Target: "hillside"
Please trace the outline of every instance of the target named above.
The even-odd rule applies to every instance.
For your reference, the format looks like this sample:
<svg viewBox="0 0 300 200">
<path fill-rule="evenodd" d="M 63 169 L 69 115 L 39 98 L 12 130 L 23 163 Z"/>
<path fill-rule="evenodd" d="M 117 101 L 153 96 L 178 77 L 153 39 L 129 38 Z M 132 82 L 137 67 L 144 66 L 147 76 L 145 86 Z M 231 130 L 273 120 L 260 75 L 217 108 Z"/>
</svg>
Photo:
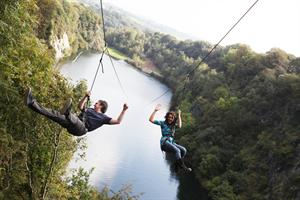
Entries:
<svg viewBox="0 0 300 200">
<path fill-rule="evenodd" d="M 206 56 L 212 47 L 209 43 L 201 41 L 181 41 L 172 36 L 159 33 L 149 33 L 130 27 L 112 30 L 108 36 L 108 44 L 142 64 L 143 60 L 150 59 L 163 75 L 163 80 L 174 92 L 172 108 L 180 108 L 183 112 L 183 128 L 179 130 L 176 138 L 179 144 L 183 144 L 188 150 L 188 159 L 198 180 L 209 192 L 210 197 L 215 200 L 230 199 L 250 200 L 255 199 L 270 199 L 274 200 L 291 199 L 296 200 L 300 198 L 300 167 L 299 163 L 300 155 L 299 119 L 300 85 L 300 59 L 278 48 L 271 49 L 265 54 L 258 54 L 245 44 L 237 44 L 217 48 L 204 63 L 198 66 L 201 59 Z"/>
<path fill-rule="evenodd" d="M 78 4 L 73 4 L 63 0 L 23 0 L 17 1 L 5 0 L 0 2 L 0 89 L 1 93 L 0 100 L 0 131 L 1 135 L 0 144 L 0 199 L 22 200 L 51 199 L 69 200 L 74 199 L 136 199 L 136 197 L 131 197 L 130 192 L 126 189 L 111 194 L 109 189 L 105 188 L 100 193 L 88 183 L 90 172 L 79 169 L 70 177 L 66 179 L 66 168 L 74 152 L 79 148 L 84 148 L 82 141 L 76 140 L 61 127 L 42 117 L 36 117 L 37 115 L 28 109 L 24 102 L 24 94 L 27 87 L 31 87 L 34 95 L 43 105 L 59 110 L 66 98 L 71 97 L 77 102 L 87 89 L 86 82 L 81 82 L 76 85 L 72 85 L 56 70 L 55 66 L 59 61 L 68 57 L 80 50 L 92 51 L 101 49 L 104 43 L 98 30 L 101 26 L 100 17 L 90 10 Z"/>
<path fill-rule="evenodd" d="M 183 128 L 178 130 L 176 136 L 177 143 L 184 145 L 188 150 L 187 160 L 199 182 L 208 190 L 211 199 L 216 200 L 232 199 L 237 200 L 296 200 L 300 199 L 300 124 L 300 59 L 278 48 L 271 49 L 264 54 L 258 54 L 245 44 L 236 44 L 224 47 L 218 47 L 202 65 L 198 65 L 213 46 L 205 41 L 178 40 L 175 36 L 146 30 L 135 20 L 130 20 L 113 12 L 108 20 L 107 41 L 109 45 L 132 59 L 134 64 L 143 66 L 147 60 L 160 71 L 163 81 L 173 90 L 172 109 L 182 109 Z M 101 31 L 101 18 L 93 11 L 80 4 L 74 4 L 61 0 L 43 0 L 38 2 L 31 0 L 11 1 L 5 0 L 0 2 L 0 86 L 2 94 L 0 98 L 0 115 L 1 149 L 0 199 L 107 199 L 108 189 L 100 193 L 88 184 L 89 172 L 79 171 L 70 179 L 63 179 L 66 167 L 74 151 L 82 146 L 61 128 L 43 118 L 38 118 L 23 105 L 23 94 L 28 86 L 32 87 L 37 99 L 56 109 L 70 96 L 77 101 L 86 89 L 86 84 L 82 82 L 75 86 L 70 85 L 54 68 L 58 61 L 69 57 L 81 50 L 98 51 L 103 48 L 104 43 Z M 127 199 L 130 194 L 126 191 L 112 199 Z"/>
</svg>

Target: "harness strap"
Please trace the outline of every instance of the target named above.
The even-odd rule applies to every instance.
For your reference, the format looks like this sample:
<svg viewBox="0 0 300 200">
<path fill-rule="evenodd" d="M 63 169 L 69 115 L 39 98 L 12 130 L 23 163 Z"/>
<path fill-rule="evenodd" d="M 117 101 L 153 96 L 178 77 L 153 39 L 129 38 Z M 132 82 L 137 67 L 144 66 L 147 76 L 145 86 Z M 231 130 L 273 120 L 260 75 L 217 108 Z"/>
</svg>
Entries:
<svg viewBox="0 0 300 200">
<path fill-rule="evenodd" d="M 161 145 L 161 149 L 163 152 L 162 148 L 168 140 L 172 137 L 174 136 L 171 135 L 167 135 L 163 137 L 166 137 L 164 140 Z"/>
</svg>

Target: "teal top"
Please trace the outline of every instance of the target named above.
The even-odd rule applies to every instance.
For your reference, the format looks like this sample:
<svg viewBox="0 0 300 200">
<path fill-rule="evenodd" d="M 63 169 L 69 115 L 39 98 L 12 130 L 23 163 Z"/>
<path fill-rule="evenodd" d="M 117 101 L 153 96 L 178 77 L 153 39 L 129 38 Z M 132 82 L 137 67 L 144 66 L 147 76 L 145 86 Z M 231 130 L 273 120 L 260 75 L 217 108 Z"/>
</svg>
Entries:
<svg viewBox="0 0 300 200">
<path fill-rule="evenodd" d="M 162 136 L 160 140 L 160 144 L 162 145 L 167 139 L 170 143 L 175 143 L 174 139 L 175 129 L 176 128 L 172 128 L 164 121 L 153 120 L 155 121 L 153 123 L 157 125 L 160 125 L 161 129 Z"/>
</svg>

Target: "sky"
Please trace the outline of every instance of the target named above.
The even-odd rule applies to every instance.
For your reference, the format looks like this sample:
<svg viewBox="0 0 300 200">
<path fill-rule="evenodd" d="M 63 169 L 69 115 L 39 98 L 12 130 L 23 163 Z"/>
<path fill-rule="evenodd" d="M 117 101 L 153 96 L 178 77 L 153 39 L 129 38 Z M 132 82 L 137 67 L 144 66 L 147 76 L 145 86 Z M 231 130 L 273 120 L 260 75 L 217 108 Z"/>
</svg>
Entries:
<svg viewBox="0 0 300 200">
<path fill-rule="evenodd" d="M 248 9 L 256 0 L 163 0 L 103 0 L 104 3 L 108 3 L 135 14 L 175 29 L 181 32 L 186 33 L 211 43 L 216 44 Z M 223 41 L 220 45 L 225 46 L 230 44 L 241 43 L 249 45 L 255 52 L 264 53 L 268 51 L 272 48 L 279 48 L 300 58 L 300 0 L 260 0 L 252 9 Z"/>
</svg>

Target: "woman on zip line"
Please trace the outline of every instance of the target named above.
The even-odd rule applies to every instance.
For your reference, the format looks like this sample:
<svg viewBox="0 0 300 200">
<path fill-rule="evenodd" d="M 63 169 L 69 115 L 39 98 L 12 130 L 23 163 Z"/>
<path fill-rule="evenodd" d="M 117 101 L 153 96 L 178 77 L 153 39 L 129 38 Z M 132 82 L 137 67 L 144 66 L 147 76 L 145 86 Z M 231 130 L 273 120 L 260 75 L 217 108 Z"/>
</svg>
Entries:
<svg viewBox="0 0 300 200">
<path fill-rule="evenodd" d="M 75 136 L 81 136 L 100 127 L 105 124 L 111 125 L 120 124 L 126 111 L 128 108 L 127 104 L 125 103 L 122 110 L 117 119 L 114 119 L 105 115 L 106 109 L 107 111 L 108 106 L 107 102 L 103 100 L 99 100 L 94 104 L 94 108 L 86 108 L 85 106 L 91 94 L 90 92 L 87 92 L 85 96 L 81 100 L 78 105 L 78 107 L 81 111 L 81 115 L 77 116 L 71 112 L 72 99 L 70 98 L 68 99 L 63 107 L 60 112 L 53 109 L 49 109 L 44 107 L 40 105 L 37 101 L 32 95 L 31 87 L 27 89 L 25 96 L 25 103 L 29 108 L 38 113 L 45 116 L 49 119 L 59 124 L 63 127 L 66 128 L 69 133 Z"/>
<path fill-rule="evenodd" d="M 176 117 L 176 112 L 172 111 L 167 112 L 165 116 L 165 120 L 163 121 L 154 120 L 154 119 L 156 112 L 160 110 L 160 104 L 158 104 L 155 108 L 153 112 L 150 116 L 149 121 L 161 127 L 161 130 L 162 136 L 160 140 L 160 144 L 161 150 L 175 155 L 175 159 L 176 159 L 174 164 L 176 173 L 178 169 L 182 169 L 186 171 L 192 171 L 192 169 L 187 167 L 186 166 L 183 160 L 183 159 L 186 154 L 186 148 L 180 145 L 175 143 L 174 136 L 175 132 L 175 128 L 181 128 L 182 124 L 181 117 L 181 112 L 182 111 L 178 110 L 178 117 Z"/>
</svg>

